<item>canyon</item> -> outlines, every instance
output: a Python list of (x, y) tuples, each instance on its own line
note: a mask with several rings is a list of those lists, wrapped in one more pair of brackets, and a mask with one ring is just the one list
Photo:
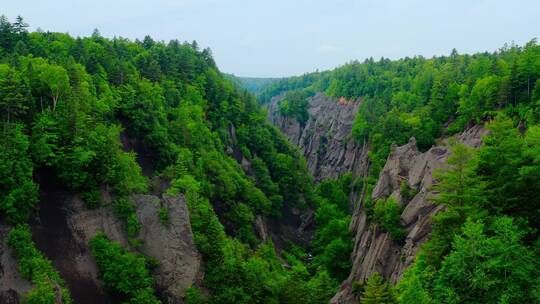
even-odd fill
[[(419, 151), (415, 138), (411, 138), (408, 143), (402, 146), (393, 145), (390, 154), (371, 194), (371, 201), (393, 197), (403, 208), (401, 223), (406, 230), (406, 236), (403, 242), (397, 242), (391, 239), (388, 233), (381, 230), (376, 224), (368, 220), (364, 204), (366, 200), (365, 189), (350, 192), (351, 217), (350, 230), (353, 236), (354, 248), (351, 256), (352, 264), (351, 272), (330, 302), (334, 303), (349, 304), (358, 303), (359, 298), (352, 288), (355, 282), (364, 282), (375, 272), (380, 273), (394, 285), (398, 282), (406, 268), (412, 264), (421, 245), (428, 239), (431, 228), (431, 218), (445, 207), (441, 205), (435, 205), (431, 199), (437, 194), (431, 187), (435, 182), (434, 175), (437, 169), (445, 167), (450, 152), (447, 138), (443, 139), (440, 145), (434, 146), (425, 152)], [(352, 137), (352, 125), (362, 99), (345, 103), (336, 98), (328, 97), (320, 92), (309, 98), (308, 107), (309, 118), (304, 126), (294, 119), (279, 114), (279, 103), (284, 94), (274, 97), (268, 105), (268, 119), (286, 135), (292, 143), (298, 146), (307, 160), (309, 169), (317, 182), (326, 178), (335, 178), (350, 171), (354, 177), (365, 178), (369, 171), (368, 143), (358, 144)], [(488, 131), (481, 125), (474, 125), (456, 136), (458, 141), (475, 148), (479, 147)], [(414, 196), (407, 200), (399, 193), (403, 182), (413, 191)]]

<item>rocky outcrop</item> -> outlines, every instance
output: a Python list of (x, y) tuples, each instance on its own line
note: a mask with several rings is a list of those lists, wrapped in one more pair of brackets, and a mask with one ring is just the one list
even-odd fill
[(352, 125), (361, 100), (344, 102), (339, 99), (326, 96), (320, 92), (309, 98), (308, 113), (309, 117), (304, 126), (293, 118), (283, 117), (279, 112), (279, 102), (283, 99), (284, 95), (277, 96), (272, 99), (268, 107), (268, 119), (288, 137), (290, 141), (301, 149), (307, 161), (309, 170), (317, 181), (327, 178), (335, 178), (346, 172), (361, 173), (367, 166), (367, 147), (359, 146), (351, 135)]
[[(389, 235), (377, 227), (376, 223), (369, 223), (366, 213), (361, 202), (355, 209), (351, 223), (351, 230), (354, 236), (354, 249), (352, 255), (353, 266), (349, 277), (345, 280), (336, 296), (332, 299), (332, 303), (358, 303), (358, 299), (351, 289), (354, 281), (364, 282), (373, 272), (378, 272), (395, 284), (401, 277), (404, 271), (413, 261), (420, 247), (427, 239), (431, 230), (431, 218), (445, 207), (441, 205), (434, 205), (431, 200), (436, 194), (431, 187), (434, 183), (433, 173), (439, 168), (446, 166), (446, 161), (451, 152), (446, 144), (434, 147), (423, 153), (418, 150), (415, 139), (411, 139), (406, 145), (399, 147), (393, 147), (372, 194), (372, 201), (394, 197), (396, 201), (405, 206), (401, 215), (401, 222), (407, 233), (404, 243), (399, 243), (391, 239)], [(486, 134), (486, 130), (481, 126), (475, 126), (462, 133), (457, 137), (459, 141), (474, 147), (480, 146), (482, 136)], [(400, 189), (402, 183), (407, 183), (408, 187), (417, 191), (413, 198), (406, 202), (401, 196)]]
[[(155, 272), (157, 285), (165, 303), (178, 303), (183, 296), (187, 288), (194, 284), (199, 283), (202, 279), (202, 258), (196, 249), (191, 228), (188, 208), (183, 196), (177, 197), (164, 195), (163, 199), (150, 195), (139, 195), (134, 197), (137, 207), (137, 214), (141, 226), (140, 237), (143, 241), (140, 251), (146, 255), (154, 258), (160, 262)], [(159, 219), (158, 215), (159, 209), (166, 210), (169, 219), (165, 222)]]
[(19, 295), (26, 292), (32, 288), (32, 284), (27, 280), (22, 277), (18, 270), (17, 262), (12, 255), (10, 249), (7, 244), (7, 236), (10, 228), (6, 225), (0, 224), (0, 303), (7, 304), (15, 304), (19, 303)]
[[(190, 224), (189, 214), (185, 200), (182, 196), (176, 197), (163, 195), (163, 199), (153, 195), (134, 195), (132, 198), (136, 206), (136, 213), (141, 226), (139, 237), (143, 244), (137, 249), (142, 253), (157, 260), (159, 264), (154, 273), (156, 280), (157, 289), (165, 303), (180, 303), (186, 289), (201, 280), (202, 272), (202, 258), (196, 249)], [(67, 218), (69, 228), (72, 232), (76, 242), (84, 250), (74, 259), (77, 272), (85, 275), (98, 283), (94, 261), (88, 250), (87, 245), (91, 238), (98, 232), (102, 232), (111, 239), (121, 243), (125, 246), (129, 246), (127, 238), (123, 231), (122, 223), (113, 215), (109, 208), (101, 208), (94, 210), (87, 210), (80, 200), (75, 199)], [(158, 215), (160, 209), (167, 210), (169, 222), (162, 222)]]
[[(98, 269), (88, 246), (90, 239), (101, 231), (110, 239), (118, 242), (134, 251), (138, 251), (158, 261), (158, 265), (153, 271), (158, 294), (164, 303), (181, 303), (185, 291), (188, 287), (201, 281), (202, 273), (202, 258), (196, 249), (191, 228), (188, 208), (183, 196), (134, 195), (131, 197), (136, 206), (136, 213), (141, 226), (139, 237), (142, 246), (135, 248), (130, 247), (122, 222), (114, 215), (106, 189), (102, 189), (102, 198), (105, 202), (105, 206), (95, 209), (88, 209), (78, 195), (72, 194), (54, 180), (49, 181), (41, 180), (40, 209), (37, 217), (31, 226), (36, 245), (51, 261), (65, 281), (76, 303), (117, 303), (116, 299), (111, 298), (98, 279)], [(159, 210), (167, 210), (169, 221), (162, 223), (159, 218)]]

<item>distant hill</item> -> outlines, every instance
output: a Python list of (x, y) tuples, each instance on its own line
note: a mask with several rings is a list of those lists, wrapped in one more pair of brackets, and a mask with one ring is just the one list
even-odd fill
[(283, 78), (269, 78), (247, 77), (239, 77), (232, 74), (224, 74), (226, 78), (230, 79), (232, 81), (238, 85), (244, 88), (251, 93), (258, 96), (262, 92), (270, 86), (276, 83)]

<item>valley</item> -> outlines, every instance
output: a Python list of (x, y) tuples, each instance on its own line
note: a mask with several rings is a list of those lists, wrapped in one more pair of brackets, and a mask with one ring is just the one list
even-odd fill
[(186, 303), (190, 304), (231, 303), (351, 304), (362, 303), (540, 303), (540, 212), (540, 47), (534, 39), (522, 46), (511, 44), (491, 53), (461, 54), (454, 50), (449, 56), (353, 61), (331, 70), (284, 78), (240, 78), (220, 72), (210, 50), (191, 42), (106, 38), (97, 31), (84, 38), (63, 33), (31, 31), (21, 17), (12, 22), (3, 17), (0, 21), (0, 104), (3, 141), (0, 145), (0, 303)]

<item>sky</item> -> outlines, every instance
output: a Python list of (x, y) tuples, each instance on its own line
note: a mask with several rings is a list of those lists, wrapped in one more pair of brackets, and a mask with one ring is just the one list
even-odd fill
[(506, 43), (514, 42), (521, 45), (533, 38), (540, 36), (540, 1), (534, 0), (352, 0), (108, 0), (0, 0), (0, 14), (4, 14), (12, 20), (19, 14), (35, 29), (39, 27), (46, 31), (67, 32), (75, 36), (89, 36), (96, 27), (104, 37), (119, 36), (134, 39), (150, 35), (156, 40), (178, 39), (182, 41), (196, 40), (201, 47), (209, 47), (221, 71), (247, 77), (281, 77), (334, 68), (349, 61), (383, 57), (396, 59), (407, 56), (421, 55), (426, 57), (449, 54), (454, 47), (461, 53), (471, 53), (485, 51), (495, 51)]

